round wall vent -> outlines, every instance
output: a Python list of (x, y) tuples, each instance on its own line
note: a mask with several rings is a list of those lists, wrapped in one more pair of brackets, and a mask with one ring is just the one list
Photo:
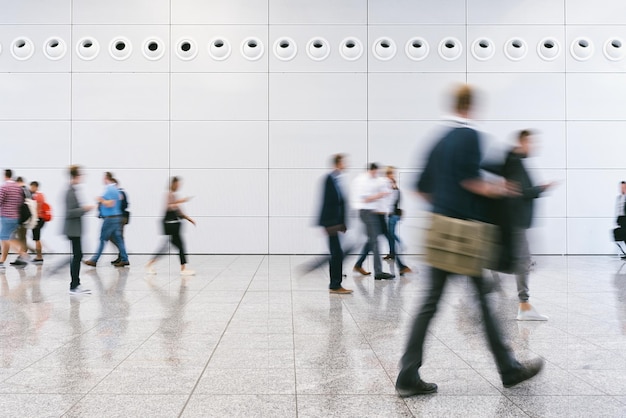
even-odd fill
[(131, 56), (132, 52), (132, 46), (130, 42), (127, 38), (121, 37), (116, 37), (110, 42), (109, 46), (109, 50), (110, 54), (114, 59), (119, 60), (126, 60)]
[(581, 61), (585, 61), (589, 59), (593, 54), (593, 44), (588, 38), (580, 37), (575, 39), (572, 43), (570, 47), (570, 51), (573, 57), (577, 60)]
[(439, 45), (439, 54), (442, 58), (446, 60), (451, 61), (458, 59), (462, 53), (462, 46), (461, 42), (457, 39), (452, 37), (442, 39)]
[(619, 61), (624, 59), (626, 53), (623, 40), (620, 38), (611, 38), (606, 41), (604, 45), (604, 53), (606, 58), (612, 61)]
[(144, 41), (142, 50), (143, 54), (146, 59), (155, 61), (160, 59), (164, 56), (165, 52), (164, 44), (162, 40), (158, 38), (149, 38)]
[(351, 37), (343, 40), (340, 45), (340, 55), (345, 59), (349, 61), (353, 61), (357, 60), (361, 57), (363, 52), (363, 48), (362, 44), (359, 39)]
[(34, 53), (34, 46), (32, 42), (29, 38), (25, 37), (20, 37), (13, 40), (11, 47), (11, 52), (14, 58), (21, 61), (30, 59)]
[(94, 59), (99, 53), (99, 43), (95, 39), (88, 37), (79, 40), (76, 46), (76, 50), (77, 54), (81, 59), (89, 61)]
[(317, 61), (321, 61), (327, 58), (330, 54), (330, 46), (327, 40), (321, 37), (317, 37), (310, 40), (307, 45), (307, 55), (313, 60)]
[(297, 46), (294, 40), (287, 37), (283, 37), (276, 40), (273, 46), (275, 55), (279, 60), (286, 61), (292, 60), (297, 54)]
[(43, 48), (44, 54), (48, 59), (53, 60), (60, 60), (66, 55), (67, 49), (66, 43), (62, 39), (55, 37), (47, 39), (44, 43)]
[(217, 37), (212, 39), (209, 43), (208, 50), (209, 54), (214, 60), (221, 61), (226, 60), (230, 56), (231, 52), (231, 46), (229, 42), (223, 37)]
[(527, 55), (528, 49), (526, 42), (522, 39), (518, 38), (512, 38), (505, 43), (504, 50), (505, 55), (512, 61), (518, 61), (523, 59)]
[(428, 56), (429, 52), (429, 45), (426, 40), (420, 37), (416, 37), (409, 39), (405, 46), (405, 51), (407, 56), (412, 60), (416, 61), (420, 61), (424, 59)]
[(392, 39), (384, 37), (385, 38), (380, 38), (375, 41), (372, 47), (372, 51), (374, 56), (378, 59), (382, 61), (387, 61), (392, 59), (395, 55), (397, 50), (395, 42)]
[(495, 46), (492, 40), (488, 38), (479, 38), (473, 42), (471, 51), (474, 58), (480, 61), (485, 61), (490, 59), (494, 56), (495, 52)]
[(542, 59), (547, 61), (551, 61), (557, 58), (560, 53), (560, 44), (556, 39), (552, 38), (545, 38), (539, 42), (537, 46), (537, 53)]
[(176, 45), (176, 55), (182, 60), (186, 61), (193, 60), (197, 56), (198, 50), (196, 43), (192, 39), (188, 38), (183, 38), (178, 41)]
[(258, 38), (252, 37), (244, 39), (241, 45), (241, 51), (243, 56), (250, 61), (254, 61), (259, 59), (263, 56), (264, 52), (264, 47), (262, 42)]

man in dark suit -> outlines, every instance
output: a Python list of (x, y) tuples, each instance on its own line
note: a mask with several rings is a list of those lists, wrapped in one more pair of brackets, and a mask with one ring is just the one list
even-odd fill
[(344, 168), (344, 156), (341, 154), (336, 154), (333, 159), (334, 170), (326, 176), (322, 200), (322, 205), (318, 222), (319, 225), (324, 227), (328, 236), (329, 242), (330, 258), (329, 262), (330, 266), (330, 293), (345, 294), (350, 294), (353, 290), (346, 289), (341, 286), (343, 274), (342, 270), (343, 258), (343, 252), (338, 234), (346, 231), (346, 220), (345, 222), (346, 208), (344, 194), (341, 188), (340, 181), (340, 175)]
[(546, 321), (548, 317), (539, 313), (529, 302), (529, 273), (531, 261), (528, 242), (526, 234), (527, 229), (531, 227), (534, 209), (534, 199), (539, 197), (553, 184), (534, 185), (522, 161), (532, 152), (532, 132), (528, 130), (523, 130), (518, 133), (516, 146), (508, 153), (502, 171), (502, 176), (519, 187), (519, 196), (510, 197), (504, 200), (505, 209), (504, 213), (505, 223), (510, 229), (511, 247), (510, 251), (513, 271), (516, 275), (519, 303), (517, 321)]
[(75, 295), (87, 293), (91, 293), (91, 291), (80, 286), (80, 277), (79, 279), (81, 260), (83, 255), (82, 250), (81, 238), (82, 230), (82, 216), (87, 212), (95, 208), (95, 205), (81, 205), (78, 197), (76, 188), (81, 181), (82, 174), (79, 166), (70, 166), (70, 185), (67, 191), (65, 200), (66, 206), (64, 229), (64, 233), (70, 241), (72, 246), (72, 256), (70, 268), (71, 277), (71, 281), (69, 293)]

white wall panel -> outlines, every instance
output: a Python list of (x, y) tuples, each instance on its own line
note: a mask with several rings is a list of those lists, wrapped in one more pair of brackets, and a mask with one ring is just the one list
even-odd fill
[(168, 116), (169, 95), (168, 74), (149, 73), (145, 74), (75, 73), (72, 77), (72, 113), (75, 120), (166, 120)]
[(172, 122), (170, 131), (171, 143), (169, 151), (170, 165), (172, 169), (189, 168), (268, 168), (268, 121), (185, 121), (183, 122)]
[(270, 74), (269, 116), (270, 120), (366, 120), (366, 115), (367, 101), (366, 82), (367, 78), (365, 74), (320, 74), (314, 73), (292, 74), (283, 73), (279, 74)]
[(534, 226), (527, 230), (527, 235), (531, 254), (566, 254), (568, 251), (568, 226), (565, 218), (539, 218), (534, 222)]
[[(73, 54), (72, 63), (72, 71), (77, 72), (169, 72), (168, 54), (170, 50), (169, 39), (169, 26), (165, 25), (73, 25), (72, 39), (74, 43), (69, 45), (71, 54)], [(99, 53), (95, 58), (88, 60), (82, 59), (77, 52), (77, 46), (83, 38), (89, 38), (96, 41), (99, 46)], [(158, 39), (160, 43), (159, 48), (163, 49), (163, 55), (160, 59), (154, 60), (147, 59), (144, 53), (144, 43), (150, 39)], [(123, 38), (130, 51), (128, 58), (123, 60), (116, 59), (111, 53), (111, 43)]]
[(36, 0), (26, 1), (0, 0), (0, 10), (3, 10), (0, 14), (0, 24), (69, 24), (71, 21), (71, 8), (72, 0)]
[(273, 168), (327, 168), (332, 166), (331, 161), (332, 155), (339, 153), (346, 154), (346, 163), (351, 167), (365, 167), (367, 160), (366, 153), (367, 143), (367, 123), (363, 121), (326, 121), (322, 122), (314, 121), (282, 121), (278, 122), (270, 122), (269, 129), (270, 134), (269, 145), (269, 166)]
[(614, 218), (583, 218), (569, 217), (567, 220), (567, 249), (569, 254), (615, 254), (618, 250), (613, 239), (613, 229), (617, 226)]
[[(296, 170), (271, 169), (269, 175), (269, 212), (270, 216), (275, 217), (287, 216), (288, 217), (314, 217), (318, 215), (320, 210), (321, 198), (323, 191), (323, 182), (326, 174), (329, 170), (302, 169)], [(346, 178), (342, 185), (344, 188), (344, 194), (350, 188), (349, 179)]]
[(368, 124), (368, 161), (377, 161), (385, 165), (392, 165), (401, 169), (422, 167), (431, 149), (434, 145), (443, 127), (441, 123), (437, 121), (420, 122), (406, 121), (373, 121)]
[(171, 18), (173, 24), (266, 24), (268, 21), (268, 0), (214, 0), (210, 1), (200, 0), (177, 0), (171, 2)]
[[(71, 33), (69, 25), (47, 25), (43, 26), (29, 25), (0, 25), (0, 43), (2, 46), (2, 52), (0, 55), (0, 72), (28, 72), (33, 73), (56, 72), (69, 72), (71, 60)], [(12, 53), (13, 45), (13, 41), (26, 38), (32, 42), (33, 53), (30, 58), (22, 60), (16, 59)], [(49, 59), (44, 53), (44, 49), (47, 41), (52, 38), (59, 40), (65, 44), (65, 54), (58, 59)]]
[[(267, 72), (268, 66), (268, 57), (271, 52), (271, 47), (268, 43), (268, 25), (177, 25), (171, 27), (171, 72), (196, 72), (200, 73), (219, 72), (227, 73), (240, 72)], [(259, 59), (253, 60), (246, 59), (242, 53), (242, 43), (249, 38), (254, 38), (258, 39), (264, 50), (263, 54)], [(230, 44), (230, 54), (226, 59), (220, 60), (213, 59), (209, 53), (209, 46), (215, 39), (220, 39)], [(185, 39), (194, 42), (197, 49), (197, 54), (195, 58), (187, 60), (180, 59), (177, 50), (179, 43)]]
[(532, 182), (536, 186), (552, 183), (551, 187), (538, 198), (534, 200), (534, 218), (564, 218), (566, 215), (567, 199), (566, 174), (566, 170), (557, 170), (533, 169), (533, 164), (526, 164), (527, 170)]
[(186, 225), (183, 232), (187, 247), (190, 254), (189, 259), (190, 267), (194, 262), (193, 253), (206, 254), (268, 254), (268, 218), (262, 217), (199, 217), (195, 218), (198, 226)]
[(41, 120), (70, 119), (70, 75), (62, 73), (56, 74), (40, 74), (0, 73), (0, 92), (2, 99), (0, 103), (0, 120), (23, 120), (36, 119)]
[[(269, 217), (269, 252), (273, 254), (323, 254), (328, 253), (328, 241), (324, 231), (321, 227), (316, 226), (317, 219), (305, 217), (281, 217)], [(321, 268), (328, 268), (326, 264)]]
[(416, 73), (371, 73), (368, 78), (368, 112), (370, 120), (439, 120), (443, 114), (450, 114), (450, 103), (446, 93), (450, 90), (451, 85), (465, 82), (465, 73), (449, 73), (445, 74), (433, 73), (420, 74)]
[[(623, 109), (626, 108), (626, 74), (606, 74), (596, 75), (588, 73), (568, 73), (566, 78), (567, 88), (566, 102), (567, 104), (567, 116), (569, 120), (604, 120), (609, 121), (614, 120), (618, 121), (624, 119), (624, 114)], [(593, 79), (593, 88), (590, 88), (590, 83)]]
[(314, 2), (306, 0), (269, 0), (269, 20), (270, 24), (362, 24), (367, 23), (367, 0), (344, 0), (340, 2), (332, 0), (318, 0)]
[(626, 24), (626, 4), (619, 0), (600, 0), (590, 3), (584, 0), (567, 0), (566, 15), (566, 24)]
[(626, 170), (604, 170), (598, 168), (591, 170), (568, 170), (567, 187), (567, 216), (573, 218), (593, 217), (598, 218), (603, 217), (612, 218), (616, 218), (616, 198), (619, 193), (619, 183), (626, 178)]
[(130, 2), (123, 0), (111, 0), (104, 2), (95, 2), (88, 0), (73, 0), (72, 21), (77, 24), (168, 24), (170, 12), (170, 1), (166, 0), (134, 0)]
[[(377, 25), (369, 27), (367, 52), (369, 55), (368, 68), (370, 72), (432, 72), (446, 73), (451, 72), (464, 72), (466, 68), (466, 56), (467, 52), (466, 29), (464, 25), (413, 25), (409, 26), (401, 25)], [(423, 38), (428, 45), (429, 53), (424, 59), (417, 61), (409, 58), (406, 52), (406, 43), (416, 37)], [(373, 47), (378, 39), (388, 39), (395, 43), (396, 55), (387, 60), (381, 60), (374, 55)], [(439, 52), (440, 43), (452, 37), (460, 42), (460, 53), (456, 59), (452, 60), (443, 59)]]
[(607, 121), (603, 122), (591, 121), (568, 121), (567, 126), (567, 162), (569, 168), (578, 169), (591, 169), (599, 167), (618, 170), (624, 169), (624, 157), (626, 153), (626, 143), (623, 139), (622, 133), (626, 130), (626, 121)]
[[(490, 25), (486, 26), (467, 26), (468, 36), (466, 44), (467, 52), (467, 68), (469, 72), (564, 72), (566, 59), (569, 54), (569, 47), (565, 37), (564, 25), (557, 26), (547, 25), (509, 25), (505, 26), (499, 25)], [(518, 60), (509, 58), (505, 50), (509, 42), (516, 39), (523, 41), (526, 45), (526, 53), (524, 57)], [(482, 39), (489, 39), (494, 45), (493, 57), (489, 59), (484, 59), (474, 51), (474, 42)], [(538, 52), (538, 47), (547, 38), (554, 40), (553, 50), (558, 49), (558, 53), (553, 59), (547, 60), (541, 57)]]
[[(70, 121), (50, 121), (44, 122), (36, 121), (2, 121), (0, 125), (0, 137), (4, 146), (0, 155), (0, 167), (4, 167), (16, 169), (37, 167), (39, 169), (64, 167), (68, 165), (70, 160)], [(35, 151), (39, 150), (44, 152)]]
[[(564, 75), (555, 73), (517, 73), (503, 74), (469, 73), (467, 77), (468, 83), (479, 88), (481, 93), (479, 109), (476, 113), (478, 119), (509, 120), (534, 120), (538, 121), (553, 120), (563, 120), (565, 116), (565, 84)], [(570, 101), (568, 96), (568, 111)]]
[(71, 153), (73, 161), (78, 161), (88, 167), (109, 170), (132, 167), (137, 168), (158, 168), (167, 167), (169, 160), (169, 152), (168, 121), (77, 121), (72, 124), (72, 134)]
[(182, 169), (170, 172), (172, 175), (181, 176), (184, 182), (184, 186), (181, 192), (181, 196), (194, 196), (191, 200), (184, 205), (186, 213), (191, 216), (237, 217), (268, 216), (268, 170), (251, 169), (247, 170), (236, 169), (220, 170)]
[[(366, 72), (368, 63), (367, 56), (367, 25), (335, 25), (331, 26), (311, 25), (271, 25), (270, 30), (268, 48), (270, 71), (277, 72)], [(363, 48), (363, 52), (359, 59), (347, 60), (341, 56), (340, 50), (343, 41), (348, 38), (354, 38), (360, 41)], [(317, 61), (311, 58), (307, 53), (309, 42), (318, 38), (324, 38), (330, 51), (327, 58)], [(296, 45), (296, 55), (291, 60), (285, 61), (278, 57), (275, 52), (275, 42), (289, 37)], [(280, 53), (282, 48), (277, 48)]]
[(171, 116), (173, 120), (267, 120), (268, 110), (268, 87), (267, 74), (192, 74), (171, 74)]
[(527, 24), (527, 23), (547, 25), (548, 24), (563, 24), (565, 19), (565, 0), (528, 0), (521, 2), (514, 0), (505, 0), (494, 2), (487, 0), (467, 0), (467, 22), (470, 24)]
[(369, 14), (369, 24), (464, 24), (466, 21), (466, 0), (444, 0), (436, 2), (418, 2), (411, 0), (368, 0)]

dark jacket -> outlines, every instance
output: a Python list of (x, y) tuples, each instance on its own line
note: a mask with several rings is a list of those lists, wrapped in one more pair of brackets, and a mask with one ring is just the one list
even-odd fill
[(77, 237), (81, 236), (82, 230), (82, 221), (81, 219), (85, 211), (80, 205), (73, 185), (70, 185), (66, 193), (65, 203), (66, 207), (64, 227), (64, 234), (69, 237)]
[(330, 227), (340, 225), (345, 225), (346, 222), (345, 217), (346, 209), (345, 200), (341, 190), (337, 187), (336, 180), (333, 178), (334, 172), (327, 175), (324, 182), (324, 188), (320, 213), (318, 220), (318, 225), (326, 227)]
[(523, 163), (523, 156), (511, 150), (508, 154), (502, 169), (502, 176), (506, 179), (517, 184), (520, 189), (521, 196), (505, 199), (506, 204), (507, 216), (511, 226), (519, 228), (528, 229), (532, 224), (534, 208), (534, 199), (538, 198), (545, 189), (543, 186), (534, 186), (529, 176)]

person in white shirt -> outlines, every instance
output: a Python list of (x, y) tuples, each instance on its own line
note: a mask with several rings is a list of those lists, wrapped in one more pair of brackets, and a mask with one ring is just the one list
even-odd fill
[(382, 207), (389, 192), (385, 190), (384, 183), (377, 177), (378, 167), (377, 163), (371, 163), (367, 172), (359, 176), (356, 180), (354, 186), (354, 207), (359, 210), (359, 217), (365, 225), (368, 239), (362, 250), (359, 258), (354, 266), (353, 270), (363, 275), (370, 275), (371, 273), (362, 268), (362, 264), (370, 251), (373, 253), (374, 259), (375, 280), (394, 279), (394, 275), (382, 271), (382, 263), (378, 245), (378, 236), (382, 233), (380, 218), (378, 214)]

